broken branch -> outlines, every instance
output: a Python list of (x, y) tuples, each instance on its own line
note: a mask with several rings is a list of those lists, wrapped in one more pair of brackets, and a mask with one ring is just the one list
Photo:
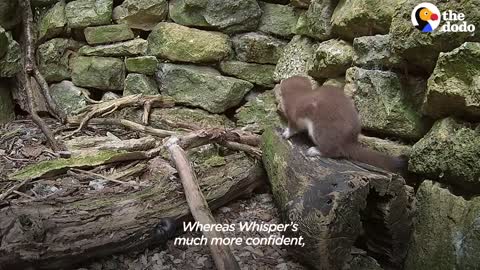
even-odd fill
[[(193, 217), (202, 224), (214, 224), (216, 223), (212, 215), (205, 198), (202, 193), (190, 163), (185, 152), (176, 142), (177, 138), (171, 138), (167, 144), (167, 147), (172, 159), (175, 163), (178, 172), (182, 183), (186, 199)], [(208, 240), (209, 246), (217, 269), (221, 270), (240, 269), (229, 246), (223, 245), (213, 245), (211, 242), (212, 239), (223, 239), (224, 235), (220, 231), (212, 230), (206, 230), (202, 232)]]

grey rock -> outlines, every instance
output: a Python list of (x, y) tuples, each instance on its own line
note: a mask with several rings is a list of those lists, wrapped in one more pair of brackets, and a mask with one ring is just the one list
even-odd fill
[(246, 93), (252, 89), (253, 85), (249, 82), (234, 78), (223, 76), (216, 70), (212, 68), (188, 65), (164, 64), (160, 64), (157, 74), (157, 80), (159, 84), (161, 93), (171, 96), (179, 103), (202, 108), (213, 113), (221, 113), (230, 108), (239, 105)]

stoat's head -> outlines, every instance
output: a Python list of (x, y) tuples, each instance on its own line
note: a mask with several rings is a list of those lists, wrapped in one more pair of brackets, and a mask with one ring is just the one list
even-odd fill
[(280, 83), (275, 86), (274, 91), (278, 105), (277, 109), (284, 114), (286, 110), (286, 103), (293, 101), (297, 97), (301, 95), (305, 91), (312, 91), (312, 84), (311, 80), (307, 77), (301, 76), (293, 76), (286, 79), (283, 79)]

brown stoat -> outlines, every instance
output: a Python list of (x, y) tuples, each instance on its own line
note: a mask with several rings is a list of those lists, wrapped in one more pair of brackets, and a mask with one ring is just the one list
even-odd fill
[(364, 147), (358, 142), (358, 136), (361, 131), (360, 119), (352, 99), (346, 96), (342, 88), (331, 86), (321, 86), (314, 90), (308, 78), (300, 76), (294, 76), (284, 80), (280, 84), (280, 107), (288, 121), (288, 126), (283, 133), (283, 137), (287, 139), (300, 132), (306, 131), (316, 147), (308, 148), (307, 156), (320, 156), (331, 158), (345, 158), (362, 162), (394, 172), (403, 172), (406, 168), (406, 160), (399, 157), (392, 157)]

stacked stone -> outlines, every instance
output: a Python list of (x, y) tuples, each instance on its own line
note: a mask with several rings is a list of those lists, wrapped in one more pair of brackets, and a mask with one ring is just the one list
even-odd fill
[[(87, 105), (87, 96), (110, 98), (122, 95), (160, 93), (174, 97), (179, 106), (171, 109), (155, 110), (152, 125), (165, 128), (162, 118), (177, 119), (206, 127), (216, 126), (237, 127), (260, 133), (267, 127), (280, 124), (272, 87), (282, 79), (295, 75), (309, 76), (318, 84), (344, 86), (345, 92), (352, 97), (361, 116), (364, 130), (378, 138), (362, 138), (366, 145), (388, 152), (409, 149), (409, 170), (428, 180), (419, 187), (417, 207), (424, 217), (417, 219), (411, 250), (407, 260), (407, 269), (461, 269), (480, 264), (478, 257), (469, 255), (480, 252), (478, 219), (472, 219), (470, 215), (480, 216), (475, 199), (465, 199), (457, 194), (477, 195), (480, 191), (480, 127), (476, 123), (480, 118), (480, 33), (446, 32), (422, 33), (411, 25), (410, 14), (419, 1), (327, 0), (123, 0), (31, 0), (37, 11), (35, 19), (39, 45), (37, 55), (40, 70), (50, 84), (53, 97), (64, 111), (71, 114)], [(11, 31), (19, 22), (17, 1), (3, 1), (0, 5), (0, 124), (13, 118), (11, 79), (20, 68), (20, 46), (12, 37)], [(431, 0), (441, 11), (452, 10), (464, 13), (466, 20), (480, 28), (479, 0), (465, 1), (449, 1)], [(440, 230), (452, 238), (430, 237), (428, 232)], [(444, 214), (433, 219), (436, 204), (444, 206)], [(434, 182), (444, 183), (459, 192), (455, 195)]]
[[(478, 30), (472, 33), (436, 31), (430, 34), (422, 33), (412, 26), (410, 17), (413, 9), (420, 2), (411, 0), (399, 1), (342, 0), (332, 1), (311, 0), (290, 2), (308, 9), (300, 15), (294, 31), (296, 35), (286, 47), (274, 73), (275, 81), (297, 74), (312, 76), (318, 83), (345, 85), (345, 92), (352, 97), (361, 116), (363, 129), (373, 135), (402, 141), (412, 145), (409, 152), (409, 170), (424, 179), (416, 195), (418, 212), (413, 236), (405, 269), (473, 269), (479, 265), (480, 242), (478, 236), (480, 232), (480, 211), (476, 197), (480, 192), (480, 86), (480, 40)], [(449, 10), (464, 13), (468, 23), (480, 25), (480, 14), (477, 7), (480, 1), (471, 1), (459, 3), (450, 1), (430, 1), (442, 11)], [(371, 147), (379, 149), (380, 141), (362, 138)], [(388, 152), (400, 146), (395, 143), (382, 150)]]

